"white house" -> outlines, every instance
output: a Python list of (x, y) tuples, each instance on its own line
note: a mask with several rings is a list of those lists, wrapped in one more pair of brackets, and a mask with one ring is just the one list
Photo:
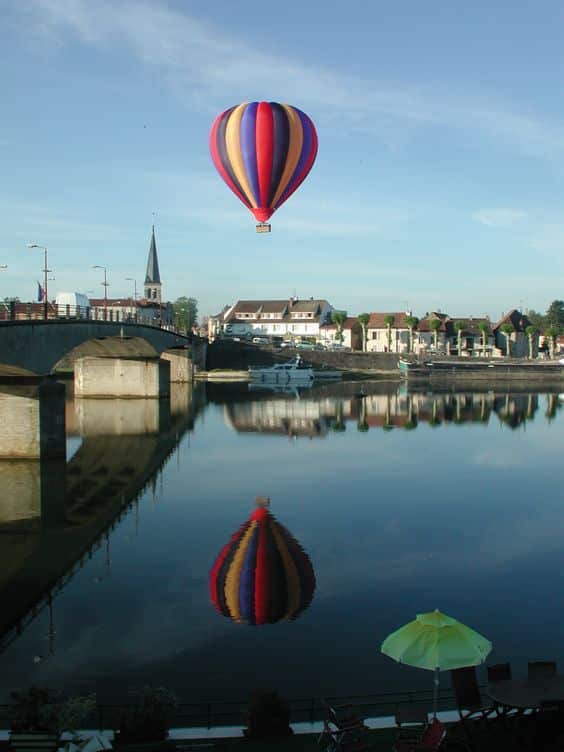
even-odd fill
[(210, 317), (208, 325), (208, 335), (211, 341), (217, 336), (238, 337), (249, 337), (257, 335), (270, 336), (319, 338), (320, 326), (330, 319), (333, 308), (326, 300), (310, 298), (304, 301), (294, 297), (287, 300), (240, 300), (232, 306), (228, 306), (216, 316)]
[[(384, 313), (372, 312), (367, 327), (367, 352), (387, 352), (402, 353), (409, 351), (409, 328), (406, 322), (406, 318), (410, 316), (410, 312), (396, 312)], [(390, 316), (390, 327), (386, 322)]]

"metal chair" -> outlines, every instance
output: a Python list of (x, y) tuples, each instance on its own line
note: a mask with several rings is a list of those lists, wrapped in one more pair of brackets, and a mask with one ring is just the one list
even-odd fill
[[(508, 663), (501, 663), (489, 666), (487, 666), (487, 675), (488, 683), (512, 679), (511, 663), (507, 662)], [(494, 700), (493, 705), (499, 715), (504, 718), (521, 714), (523, 710), (509, 706), (503, 705)]]
[(540, 679), (556, 675), (557, 671), (557, 664), (553, 661), (537, 661), (528, 663), (528, 679)]
[(512, 677), (511, 665), (508, 661), (507, 663), (501, 663), (489, 666), (487, 666), (487, 678), (489, 683), (499, 681), (506, 680), (510, 680)]
[(395, 720), (397, 728), (395, 743), (402, 741), (410, 741), (414, 743), (419, 741), (428, 724), (428, 712), (424, 707), (413, 705), (400, 705), (396, 707), (395, 716)]
[(393, 745), (394, 752), (437, 752), (442, 749), (446, 738), (446, 726), (435, 717), (427, 726), (418, 740), (397, 740)]
[(487, 721), (488, 717), (497, 712), (495, 706), (491, 704), (487, 704), (483, 702), (477, 680), (475, 667), (471, 666), (452, 670), (450, 673), (460, 720), (465, 724), (470, 721), (477, 720), (482, 720)]

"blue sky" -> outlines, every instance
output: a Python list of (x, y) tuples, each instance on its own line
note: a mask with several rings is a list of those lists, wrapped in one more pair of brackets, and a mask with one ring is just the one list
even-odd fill
[[(111, 296), (130, 294), (133, 276), (142, 287), (154, 211), (164, 296), (193, 295), (204, 315), (240, 298), (323, 297), (352, 314), (409, 307), (418, 315), (438, 308), (453, 315), (488, 314), (494, 318), (515, 306), (545, 310), (552, 299), (564, 297), (564, 106), (562, 96), (564, 6), (557, 2), (372, 2), (284, 2), (140, 2), (133, 0), (0, 0), (4, 29), (0, 71), (2, 102), (0, 133), (2, 231), (0, 235), (0, 294), (32, 299), (41, 275), (42, 253), (25, 248), (30, 241), (49, 246), (50, 290), (102, 291), (100, 272), (92, 264), (107, 265)], [(319, 132), (319, 155), (309, 178), (273, 218), (271, 235), (256, 235), (252, 216), (219, 179), (208, 153), (208, 131), (217, 113), (238, 102), (263, 99), (291, 103), (309, 113)]]

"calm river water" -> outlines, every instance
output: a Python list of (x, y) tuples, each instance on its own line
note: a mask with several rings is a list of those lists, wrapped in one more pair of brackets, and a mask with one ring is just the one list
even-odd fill
[[(93, 688), (101, 699), (124, 699), (132, 688), (147, 684), (168, 686), (183, 700), (244, 699), (257, 687), (273, 687), (289, 698), (371, 693), (430, 687), (430, 674), (396, 664), (378, 652), (385, 635), (422, 612), (438, 608), (486, 635), (494, 643), (491, 662), (512, 661), (515, 675), (524, 674), (527, 660), (553, 659), (564, 669), (564, 474), (564, 395), (507, 390), (433, 393), (374, 383), (330, 384), (299, 392), (250, 391), (247, 385), (199, 385), (195, 391), (175, 388), (169, 408), (152, 401), (70, 400), (67, 407), (68, 454), (66, 467), (43, 479), (42, 509), (55, 508), (58, 514), (18, 518), (17, 503), (41, 477), (34, 463), (0, 462), (4, 490), (0, 544), (3, 635), (0, 644), (0, 700), (12, 689), (39, 683), (78, 692)], [(257, 495), (271, 498), (270, 511), (305, 551), (315, 575), (315, 589), (308, 608), (293, 607), (297, 618), (254, 626), (220, 614), (210, 599), (210, 572), (225, 545), (253, 513)], [(291, 597), (280, 583), (282, 601)], [(61, 498), (61, 472), (67, 485)]]

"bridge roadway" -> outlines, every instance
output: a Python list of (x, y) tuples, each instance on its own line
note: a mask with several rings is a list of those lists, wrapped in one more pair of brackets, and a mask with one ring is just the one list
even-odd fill
[[(88, 419), (83, 412), (76, 415), (83, 438), (82, 444), (68, 464), (51, 461), (34, 463), (27, 460), (19, 465), (52, 467), (48, 507), (42, 511), (45, 516), (4, 522), (0, 525), (0, 613), (0, 654), (4, 651), (39, 613), (102, 543), (104, 538), (119, 522), (129, 507), (157, 477), (185, 433), (192, 429), (195, 417), (205, 403), (204, 385), (197, 385), (193, 390), (185, 384), (174, 386), (170, 404), (160, 401), (161, 411), (156, 422), (150, 412), (148, 421), (138, 417), (148, 408), (151, 412), (159, 402), (152, 400), (138, 400), (137, 416), (129, 424), (136, 433), (124, 432), (123, 421), (116, 421), (113, 430), (110, 418), (102, 414)], [(126, 408), (131, 412), (136, 410), (131, 401)], [(110, 433), (117, 428), (120, 433)]]
[(155, 357), (169, 349), (190, 345), (194, 338), (163, 329), (142, 324), (121, 322), (123, 323), (78, 319), (56, 319), (58, 320), (0, 321), (0, 376), (14, 376), (47, 375), (53, 373), (63, 361), (89, 355), (97, 355), (121, 357)]

